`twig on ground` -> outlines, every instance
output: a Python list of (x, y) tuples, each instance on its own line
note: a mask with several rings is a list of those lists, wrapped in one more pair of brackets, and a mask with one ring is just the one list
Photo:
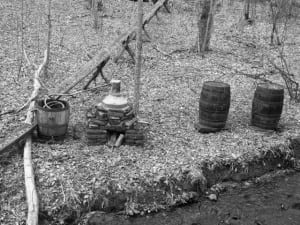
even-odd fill
[(35, 63), (30, 61), (27, 54), (25, 49), (23, 50), (24, 56), (24, 57), (26, 60), (29, 66), (33, 65), (36, 69), (38, 67)]
[(187, 51), (191, 50), (190, 49), (182, 48), (178, 49), (176, 49), (170, 52), (169, 55), (176, 54), (174, 53), (179, 53)]
[(63, 196), (63, 203), (67, 202), (66, 201), (66, 198), (64, 189), (62, 183), (60, 183)]
[(150, 125), (150, 123), (146, 121), (138, 119), (138, 123), (149, 125)]
[(154, 45), (153, 43), (152, 48), (166, 56), (172, 58), (172, 56), (168, 53), (162, 50), (156, 45)]
[(237, 74), (243, 75), (250, 78), (263, 81), (264, 82), (266, 82), (272, 84), (278, 84), (272, 81), (262, 77), (262, 76), (266, 76), (266, 72), (259, 73), (253, 74), (247, 73), (243, 71), (238, 70), (234, 68), (219, 64), (219, 66), (220, 66), (227, 69), (232, 70), (235, 72), (235, 75), (239, 75)]
[(8, 114), (11, 114), (16, 112), (16, 110), (12, 109), (14, 110), (10, 110), (0, 113), (0, 117), (1, 116)]

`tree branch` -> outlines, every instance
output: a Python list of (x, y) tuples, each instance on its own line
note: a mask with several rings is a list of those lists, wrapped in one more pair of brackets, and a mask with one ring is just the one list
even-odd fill
[[(28, 136), (25, 143), (24, 152), (24, 173), (26, 193), (26, 196), (28, 208), (27, 221), (27, 225), (38, 225), (39, 202), (35, 185), (34, 174), (32, 163), (31, 152), (32, 144), (32, 140), (31, 136)], [(42, 71), (47, 62), (47, 49), (44, 54), (44, 59), (42, 63), (34, 73), (34, 89), (30, 99), (37, 99), (41, 85), (39, 81), (39, 78)], [(34, 121), (34, 115), (33, 111), (34, 109), (35, 101), (31, 101), (24, 123), (28, 124), (32, 124)]]
[[(61, 91), (61, 93), (66, 94), (81, 82), (89, 75), (95, 71), (98, 66), (104, 67), (109, 60), (114, 59), (114, 55), (115, 55), (120, 52), (120, 48), (124, 50), (123, 44), (130, 41), (131, 40), (136, 36), (136, 27), (131, 27), (128, 31), (124, 33), (120, 36), (110, 45), (106, 48), (98, 52), (93, 58), (80, 68), (74, 76), (80, 78), (77, 80), (63, 91)], [(145, 17), (143, 20), (143, 26), (144, 26), (149, 23), (158, 10), (162, 7), (164, 3), (168, 1), (169, 0), (159, 0)], [(61, 98), (60, 97), (59, 95), (57, 99)]]

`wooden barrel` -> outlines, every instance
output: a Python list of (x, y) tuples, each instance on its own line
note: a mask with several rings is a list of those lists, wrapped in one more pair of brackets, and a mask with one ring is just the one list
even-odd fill
[(284, 90), (283, 86), (279, 85), (271, 84), (259, 84), (256, 89), (253, 100), (252, 104), (251, 125), (259, 127), (265, 129), (276, 129), (278, 125), (281, 115), (283, 106), (284, 96)]
[(230, 106), (230, 85), (222, 82), (213, 81), (209, 81), (204, 83), (202, 89), (199, 102), (199, 125), (207, 128), (213, 131), (217, 131), (225, 127), (227, 119)]
[(37, 101), (36, 107), (37, 111), (36, 115), (37, 119), (38, 129), (38, 134), (40, 138), (44, 138), (49, 139), (49, 138), (60, 139), (64, 138), (64, 137), (67, 132), (70, 112), (70, 108), (68, 102), (60, 100), (56, 101), (56, 104), (53, 99), (52, 101), (51, 99), (46, 102), (48, 107), (45, 106), (45, 102), (46, 101), (42, 100)]

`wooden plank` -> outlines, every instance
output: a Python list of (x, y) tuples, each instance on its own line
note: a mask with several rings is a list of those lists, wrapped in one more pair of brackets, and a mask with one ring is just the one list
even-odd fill
[(37, 124), (29, 125), (31, 124), (22, 124), (21, 126), (17, 128), (7, 137), (0, 143), (0, 155), (6, 152), (8, 152), (13, 145), (24, 139), (30, 134), (31, 134), (33, 130), (37, 127)]

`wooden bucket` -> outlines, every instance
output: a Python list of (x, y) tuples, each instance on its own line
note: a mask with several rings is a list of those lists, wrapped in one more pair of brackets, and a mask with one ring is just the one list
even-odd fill
[(259, 84), (256, 89), (253, 100), (252, 105), (251, 121), (251, 125), (256, 126), (260, 128), (267, 129), (276, 129), (278, 125), (281, 115), (283, 106), (284, 96), (284, 90), (283, 86), (279, 85), (271, 84)]
[(199, 102), (199, 126), (205, 127), (209, 131), (218, 131), (225, 127), (227, 119), (230, 106), (230, 85), (222, 82), (212, 81), (208, 81), (203, 84), (202, 90)]
[(67, 132), (70, 112), (70, 108), (68, 102), (61, 100), (56, 100), (49, 99), (45, 100), (38, 100), (36, 106), (37, 111), (36, 114), (38, 129), (38, 134), (40, 138), (52, 139), (63, 139)]

